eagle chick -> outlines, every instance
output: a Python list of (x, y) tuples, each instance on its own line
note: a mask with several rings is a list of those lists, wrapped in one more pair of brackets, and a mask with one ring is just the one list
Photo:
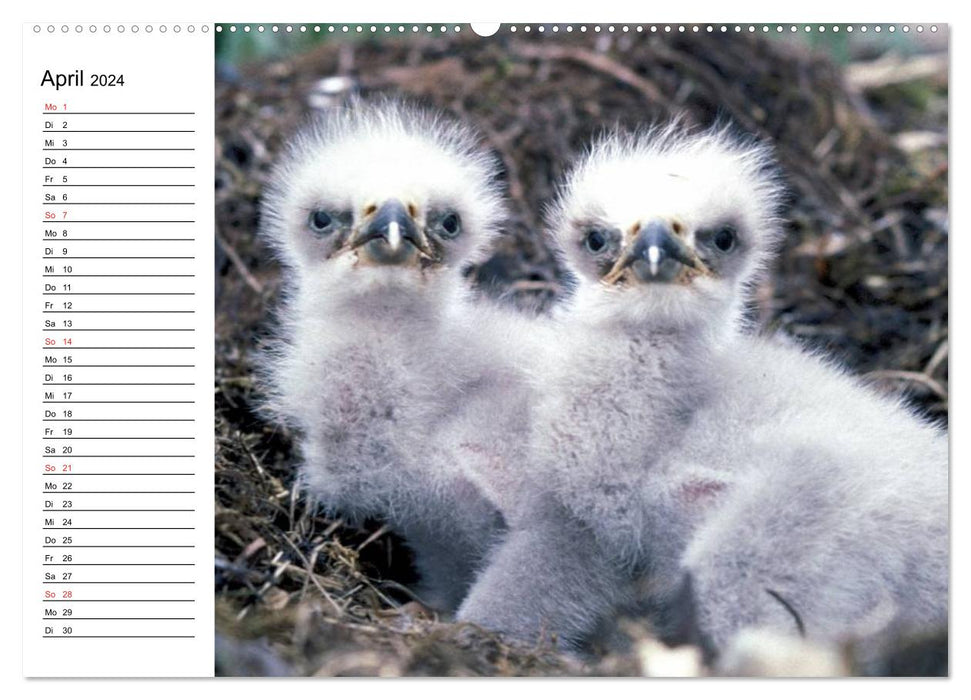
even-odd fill
[(610, 136), (595, 145), (569, 175), (549, 218), (550, 232), (577, 281), (575, 297), (557, 318), (558, 337), (535, 367), (536, 400), (521, 511), (508, 517), (512, 529), (461, 607), (459, 617), (531, 642), (541, 633), (553, 634), (564, 647), (583, 644), (622, 610), (648, 615), (662, 636), (689, 636), (718, 652), (744, 627), (761, 627), (823, 640), (876, 639), (892, 630), (940, 625), (947, 619), (947, 443), (940, 429), (919, 419), (904, 403), (882, 396), (831, 363), (783, 341), (759, 338), (746, 328), (742, 312), (780, 237), (780, 186), (767, 148), (719, 128), (692, 134), (673, 126), (628, 136)]
[(301, 434), (301, 484), (330, 513), (353, 521), (368, 517), (384, 518), (414, 549), (424, 602), (444, 610), (454, 609), (466, 591), (479, 560), (501, 526), (501, 517), (457, 464), (439, 458), (440, 425), (454, 419), (481, 382), (479, 362), (459, 332), (448, 330), (468, 294), (461, 269), (478, 258), (499, 230), (505, 215), (495, 179), (497, 168), (473, 131), (437, 114), (390, 101), (355, 105), (325, 114), (297, 136), (274, 173), (263, 202), (262, 232), (287, 268), (279, 340), (265, 358), (270, 411)]

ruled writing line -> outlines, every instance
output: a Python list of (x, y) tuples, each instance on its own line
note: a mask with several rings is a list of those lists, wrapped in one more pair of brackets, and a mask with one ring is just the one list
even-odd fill
[[(195, 220), (73, 220), (69, 221), (63, 220), (58, 221), (47, 219), (41, 219), (42, 223), (53, 225), (58, 223), (63, 224), (96, 223), (102, 224), (107, 223), (123, 223), (127, 224), (138, 223), (186, 223), (191, 224), (196, 223)], [(47, 239), (50, 240), (57, 240), (55, 239)]]
[(157, 205), (161, 206), (172, 205), (195, 205), (195, 202), (88, 202), (62, 201), (60, 202), (42, 202), (41, 206), (84, 206), (88, 205), (111, 206), (126, 206)]
[(183, 112), (170, 111), (152, 112), (148, 111), (130, 112), (118, 112), (114, 111), (110, 112), (84, 111), (44, 111), (40, 114), (47, 115), (128, 115), (132, 116), (153, 115), (163, 115), (182, 116), (195, 115), (195, 111)]
[(63, 440), (67, 441), (74, 440), (192, 440), (197, 439), (193, 436), (189, 437), (155, 436), (151, 437), (136, 436), (83, 437), (73, 436), (51, 437), (43, 437), (43, 440)]
[(195, 133), (195, 130), (85, 130), (63, 129), (57, 130), (42, 130), (42, 133)]
[(42, 151), (52, 152), (81, 151), (195, 151), (195, 147), (110, 147), (94, 148), (56, 147), (54, 148), (42, 148)]

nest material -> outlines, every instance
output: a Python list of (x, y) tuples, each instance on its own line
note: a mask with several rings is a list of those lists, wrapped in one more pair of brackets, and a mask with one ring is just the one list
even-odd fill
[(891, 391), (905, 391), (931, 418), (947, 419), (947, 63), (924, 56), (907, 61), (890, 55), (843, 70), (797, 43), (734, 35), (604, 35), (529, 37), (504, 32), (492, 40), (445, 36), (325, 41), (318, 49), (284, 60), (219, 73), (216, 90), (216, 520), (217, 660), (219, 673), (347, 675), (638, 673), (646, 668), (633, 651), (581, 667), (544, 647), (512, 648), (488, 633), (431, 619), (410, 601), (408, 586), (413, 580), (408, 549), (377, 522), (356, 530), (316, 515), (293, 489), (295, 456), (291, 436), (260, 418), (251, 362), (260, 337), (270, 330), (280, 271), (257, 238), (259, 195), (280, 145), (314, 108), (332, 105), (347, 91), (403, 95), (442, 108), (477, 126), (502, 162), (513, 215), (509, 230), (490, 260), (469, 274), (475, 284), (529, 305), (554, 303), (563, 290), (563, 276), (541, 237), (541, 211), (571, 159), (604, 127), (633, 128), (680, 114), (686, 125), (706, 125), (722, 118), (773, 143), (789, 189), (788, 234), (771, 278), (751, 311), (764, 324), (823, 348)]

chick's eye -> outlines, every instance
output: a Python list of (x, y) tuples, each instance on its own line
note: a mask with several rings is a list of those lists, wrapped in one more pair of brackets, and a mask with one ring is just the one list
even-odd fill
[(603, 231), (597, 230), (593, 230), (587, 233), (585, 240), (585, 247), (592, 253), (598, 253), (603, 251), (607, 244), (607, 238)]
[(729, 226), (725, 226), (718, 230), (713, 237), (713, 241), (717, 249), (723, 252), (729, 252), (735, 247), (736, 241), (736, 234), (735, 229)]
[(309, 224), (311, 229), (319, 233), (323, 233), (328, 232), (333, 222), (333, 217), (327, 212), (323, 210), (314, 210), (309, 217)]
[(448, 214), (442, 219), (440, 224), (443, 236), (447, 238), (454, 238), (460, 233), (461, 223), (458, 214), (453, 212)]

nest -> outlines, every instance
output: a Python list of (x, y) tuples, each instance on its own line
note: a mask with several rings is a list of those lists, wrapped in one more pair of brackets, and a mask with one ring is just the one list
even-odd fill
[(605, 127), (633, 128), (679, 115), (689, 127), (726, 119), (773, 144), (788, 187), (787, 234), (775, 269), (750, 312), (764, 325), (827, 351), (889, 391), (903, 392), (931, 418), (946, 422), (948, 409), (947, 220), (947, 56), (866, 56), (844, 69), (799, 43), (737, 35), (517, 35), (504, 31), (489, 41), (465, 35), (325, 41), (309, 52), (240, 69), (221, 66), (216, 85), (216, 520), (217, 672), (228, 674), (412, 675), (635, 674), (646, 671), (639, 650), (650, 640), (649, 629), (631, 632), (631, 649), (583, 666), (544, 647), (513, 648), (487, 632), (438, 620), (414, 602), (408, 588), (415, 580), (406, 546), (377, 522), (357, 529), (318, 516), (295, 491), (293, 437), (261, 418), (251, 359), (261, 337), (269, 332), (281, 273), (257, 238), (259, 196), (275, 157), (288, 135), (315, 109), (336, 105), (348, 92), (401, 95), (441, 108), (476, 126), (502, 162), (513, 221), (490, 260), (468, 273), (473, 284), (520, 304), (551, 305), (564, 293), (564, 276), (541, 238), (541, 211), (570, 160)]

